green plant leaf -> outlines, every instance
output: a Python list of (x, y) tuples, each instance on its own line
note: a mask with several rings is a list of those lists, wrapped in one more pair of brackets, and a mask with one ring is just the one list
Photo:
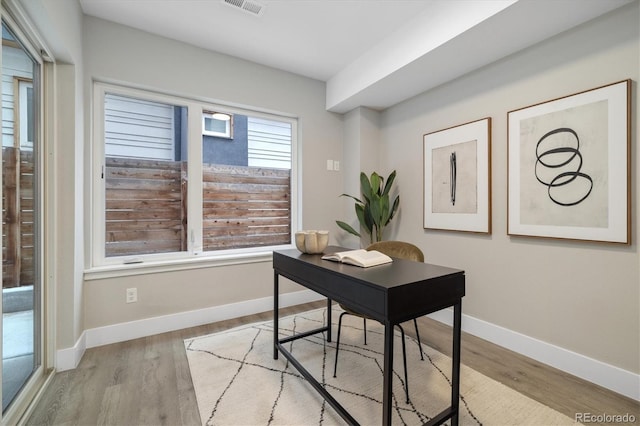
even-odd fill
[(348, 224), (342, 221), (336, 221), (336, 224), (342, 229), (351, 234), (361, 237), (360, 233), (359, 233), (352, 227)]
[[(371, 174), (370, 179), (364, 172), (360, 172), (361, 199), (348, 194), (340, 194), (356, 201), (354, 207), (360, 226), (360, 230), (367, 232), (372, 242), (381, 240), (385, 226), (387, 226), (398, 210), (400, 198), (398, 195), (391, 206), (389, 195), (391, 188), (396, 176), (395, 169), (386, 180), (375, 172)], [(352, 227), (344, 222), (340, 221), (336, 222), (340, 228), (354, 235), (362, 237), (361, 234)]]
[(390, 219), (389, 202), (389, 197), (387, 196), (383, 196), (385, 197), (381, 197), (380, 202), (380, 223), (384, 226), (385, 226), (389, 223)]
[(384, 187), (383, 195), (388, 195), (396, 176), (396, 171), (394, 170), (389, 176)]
[(394, 201), (391, 211), (390, 218), (389, 216), (389, 221), (391, 221), (395, 215), (399, 207), (400, 200), (400, 196), (398, 195)]
[(363, 204), (365, 203), (356, 197), (348, 194), (342, 194), (339, 196), (345, 196), (351, 198), (357, 202), (358, 203)]
[(382, 211), (383, 203), (381, 197), (377, 194), (373, 194), (372, 199), (370, 203), (370, 208), (372, 221), (375, 226), (379, 228), (382, 224), (381, 219), (382, 221)]
[(373, 227), (373, 222), (369, 204), (364, 204), (358, 211), (358, 208), (356, 212), (360, 221), (361, 225), (367, 230), (368, 234), (371, 234)]
[(355, 209), (356, 215), (360, 224), (362, 228), (368, 229), (366, 215), (365, 211), (366, 205), (354, 205)]
[(373, 172), (370, 179), (371, 183), (371, 193), (373, 194), (380, 195), (380, 190), (381, 180), (379, 175), (375, 172)]
[(361, 190), (363, 198), (368, 202), (370, 199), (372, 191), (371, 186), (371, 185), (367, 176), (364, 172), (361, 172), (360, 176), (360, 180)]

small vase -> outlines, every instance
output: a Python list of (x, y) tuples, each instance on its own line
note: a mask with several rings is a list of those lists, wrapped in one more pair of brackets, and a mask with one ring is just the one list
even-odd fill
[(306, 231), (299, 231), (295, 233), (295, 242), (296, 246), (299, 251), (304, 252), (306, 251), (305, 245), (305, 241)]
[(295, 242), (297, 249), (304, 253), (313, 254), (322, 253), (327, 246), (329, 241), (329, 231), (302, 230), (295, 233)]
[(318, 252), (322, 252), (327, 246), (329, 241), (329, 231), (317, 231), (317, 244)]

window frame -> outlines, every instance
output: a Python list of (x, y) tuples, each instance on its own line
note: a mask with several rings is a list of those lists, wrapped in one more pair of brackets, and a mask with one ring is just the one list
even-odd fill
[[(90, 195), (90, 256), (85, 272), (85, 279), (98, 279), (110, 277), (243, 263), (270, 261), (273, 249), (293, 248), (293, 235), (300, 222), (301, 210), (298, 178), (300, 165), (299, 150), (298, 118), (292, 114), (268, 111), (261, 109), (226, 105), (202, 98), (196, 99), (167, 94), (160, 92), (119, 85), (101, 81), (94, 81), (92, 93), (92, 149)], [(187, 109), (187, 156), (189, 184), (187, 194), (187, 228), (188, 242), (186, 251), (178, 252), (106, 257), (105, 191), (104, 169), (105, 163), (104, 100), (107, 93), (131, 97), (183, 107)], [(289, 244), (225, 250), (203, 251), (202, 206), (202, 116), (207, 111), (223, 112), (230, 115), (239, 114), (287, 122), (292, 125), (291, 150), (291, 238)]]
[(25, 136), (28, 132), (29, 125), (34, 123), (29, 121), (35, 119), (35, 117), (29, 116), (28, 103), (28, 89), (34, 90), (33, 83), (33, 79), (14, 76), (14, 94), (17, 94), (16, 99), (14, 101), (14, 117), (17, 117), (19, 123), (17, 135), (14, 134), (14, 146), (21, 148), (24, 146), (33, 149), (34, 141)]
[[(233, 115), (225, 112), (215, 111), (210, 111), (202, 110), (202, 135), (228, 139), (231, 141), (233, 138)], [(225, 124), (225, 132), (219, 132), (208, 130), (206, 128), (206, 119), (213, 119), (219, 121), (224, 121), (222, 120), (218, 120), (212, 116), (216, 114), (224, 114), (229, 116), (229, 120), (224, 120)]]

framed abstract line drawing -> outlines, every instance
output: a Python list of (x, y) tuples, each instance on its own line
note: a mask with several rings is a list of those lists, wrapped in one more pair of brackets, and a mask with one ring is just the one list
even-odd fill
[(491, 196), (490, 187), (491, 165), (491, 117), (426, 134), (423, 139), (424, 169), (424, 228), (484, 233), (491, 234)]
[(626, 80), (565, 97), (508, 112), (508, 234), (541, 237), (630, 244), (630, 121), (631, 80)]

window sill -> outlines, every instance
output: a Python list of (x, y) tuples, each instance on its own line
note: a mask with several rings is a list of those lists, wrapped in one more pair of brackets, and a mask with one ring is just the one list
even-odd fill
[(122, 277), (167, 272), (234, 265), (253, 263), (272, 262), (272, 250), (247, 253), (196, 257), (185, 259), (166, 260), (158, 261), (148, 261), (132, 264), (122, 264), (101, 266), (88, 269), (84, 271), (84, 280), (89, 281)]

